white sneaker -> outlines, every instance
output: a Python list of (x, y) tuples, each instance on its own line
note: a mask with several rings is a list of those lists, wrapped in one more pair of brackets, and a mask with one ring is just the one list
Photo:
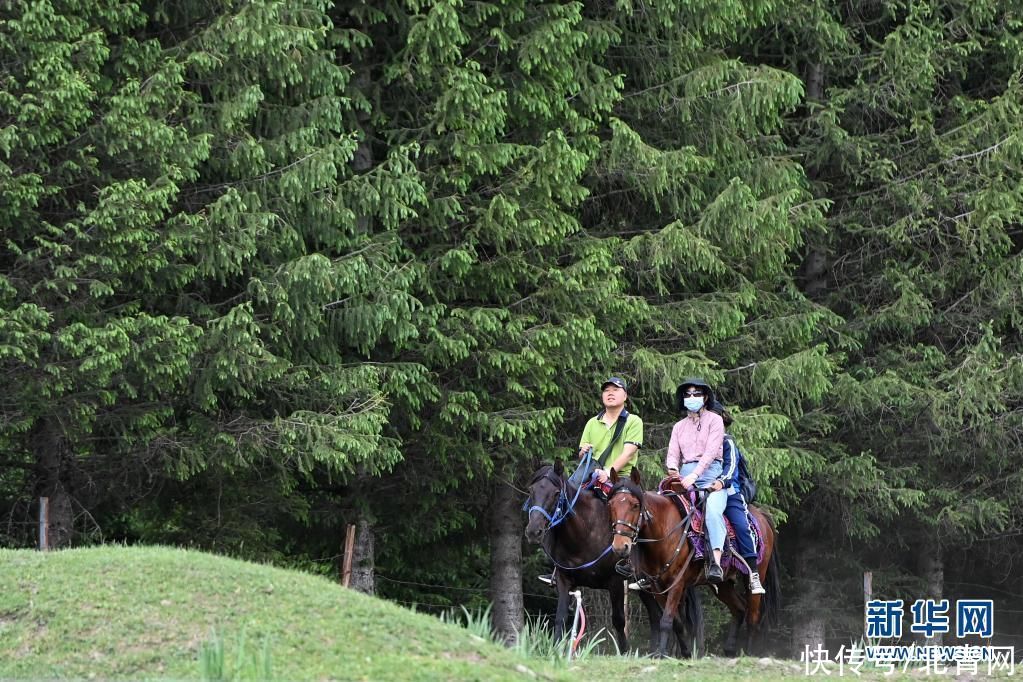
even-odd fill
[(647, 589), (651, 586), (649, 580), (645, 578), (632, 582), (630, 582), (627, 586), (629, 590), (637, 591), (641, 591)]
[(750, 584), (750, 594), (764, 594), (767, 592), (761, 583), (759, 573), (755, 571), (751, 571), (749, 580)]

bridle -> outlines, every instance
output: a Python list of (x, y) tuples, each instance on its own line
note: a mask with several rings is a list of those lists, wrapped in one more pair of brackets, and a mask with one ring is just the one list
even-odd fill
[[(632, 551), (636, 550), (640, 543), (654, 543), (664, 541), (680, 530), (678, 543), (671, 557), (661, 567), (656, 575), (650, 576), (655, 584), (659, 584), (661, 578), (668, 570), (678, 557), (687, 541), (687, 534), (692, 523), (692, 511), (686, 514), (684, 518), (661, 538), (638, 538), (644, 523), (652, 518), (651, 512), (645, 509), (644, 499), (641, 493), (638, 497), (635, 492), (623, 485), (612, 490), (608, 505), (619, 495), (626, 494), (638, 499), (640, 506), (640, 515), (635, 524), (619, 518), (610, 525), (612, 534), (628, 538), (632, 543)], [(666, 594), (683, 576), (695, 553), (690, 552), (676, 578), (668, 588), (658, 592), (649, 591), (653, 594)], [(621, 531), (618, 526), (623, 526), (632, 532)]]
[(531, 516), (534, 512), (538, 512), (547, 519), (547, 524), (542, 532), (546, 533), (561, 523), (572, 514), (582, 486), (577, 489), (575, 497), (570, 502), (568, 498), (568, 492), (566, 484), (563, 478), (554, 473), (553, 469), (548, 468), (532, 480), (529, 485), (530, 486), (541, 480), (546, 480), (553, 484), (559, 491), (558, 499), (553, 511), (549, 513), (544, 507), (534, 504), (530, 505), (533, 496), (528, 497), (523, 506), (527, 513), (527, 517)]
[[(523, 510), (527, 511), (527, 518), (537, 511), (547, 519), (547, 524), (543, 531), (544, 536), (575, 513), (574, 509), (584, 486), (578, 486), (573, 497), (569, 500), (569, 489), (565, 479), (554, 472), (553, 467), (547, 467), (537, 474), (529, 484), (529, 488), (542, 479), (552, 483), (559, 491), (558, 499), (553, 512), (549, 513), (543, 506), (531, 504), (532, 496), (527, 497), (523, 505)], [(571, 571), (587, 569), (597, 564), (613, 550), (610, 543), (593, 559), (577, 565), (565, 565), (557, 560), (545, 543), (541, 543), (544, 552), (557, 568)]]
[[(640, 507), (640, 512), (636, 523), (634, 524), (623, 519), (617, 519), (611, 523), (611, 531), (613, 536), (619, 536), (627, 538), (633, 543), (637, 543), (641, 527), (645, 520), (649, 518), (649, 512), (645, 509), (642, 495), (637, 498), (634, 492), (625, 487), (622, 487), (617, 490), (613, 491), (608, 501), (609, 507), (616, 497), (622, 494), (632, 496), (638, 500)], [(632, 532), (626, 532), (621, 530), (619, 526), (623, 526)]]

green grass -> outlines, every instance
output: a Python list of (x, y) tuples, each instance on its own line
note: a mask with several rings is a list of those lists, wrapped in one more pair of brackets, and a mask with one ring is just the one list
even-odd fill
[[(226, 665), (259, 671), (265, 642), (274, 680), (329, 679), (504, 679), (537, 675), (542, 679), (569, 679), (544, 662), (532, 661), (456, 626), (341, 587), (321, 577), (189, 551), (165, 548), (105, 547), (46, 553), (0, 549), (0, 678), (202, 678), (201, 650), (220, 639)], [(236, 678), (256, 679), (262, 675), (240, 673)]]
[[(322, 577), (195, 552), (168, 548), (103, 547), (46, 553), (0, 550), (0, 678), (206, 679), (215, 680), (490, 680), (523, 679), (558, 680), (759, 680), (806, 679), (800, 662), (750, 658), (653, 661), (633, 656), (603, 656), (585, 652), (582, 659), (566, 663), (533, 620), (530, 638), (513, 651), (489, 640), (486, 614), (461, 614), (446, 621), (346, 589)], [(891, 679), (875, 673), (858, 679)]]

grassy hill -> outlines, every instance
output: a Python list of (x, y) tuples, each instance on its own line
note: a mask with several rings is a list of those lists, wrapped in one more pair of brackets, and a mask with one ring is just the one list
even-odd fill
[(181, 549), (105, 547), (46, 553), (0, 549), (0, 678), (143, 678), (201, 678), (200, 649), (218, 628), (227, 658), (232, 664), (240, 649), (259, 657), (267, 643), (274, 679), (506, 679), (513, 677), (563, 678), (563, 674), (518, 656), (459, 627), (341, 587), (321, 577)]
[[(239, 679), (318, 680), (495, 680), (518, 679), (565, 680), (774, 680), (804, 678), (803, 666), (797, 662), (750, 658), (653, 661), (636, 657), (592, 656), (571, 663), (527, 657), (439, 619), (346, 589), (322, 577), (182, 549), (101, 547), (46, 553), (0, 549), (0, 678), (199, 679), (213, 668), (200, 664), (201, 652), (212, 643), (222, 643), (228, 678)], [(859, 679), (891, 679), (872, 674)]]

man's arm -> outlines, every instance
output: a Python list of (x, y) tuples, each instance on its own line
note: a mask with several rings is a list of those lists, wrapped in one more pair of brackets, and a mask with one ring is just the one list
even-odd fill
[(590, 433), (593, 417), (586, 423), (579, 445), (578, 456), (581, 460), (586, 452), (593, 447), (592, 445), (593, 437)]
[(622, 467), (628, 464), (632, 457), (638, 450), (639, 446), (634, 443), (626, 443), (622, 453), (619, 457), (615, 459), (607, 469), (608, 474), (611, 468), (621, 471)]
[(608, 473), (612, 467), (619, 471), (629, 463), (637, 451), (642, 447), (643, 437), (643, 421), (637, 416), (631, 415), (627, 421), (621, 437), (624, 442), (623, 452), (607, 467)]

